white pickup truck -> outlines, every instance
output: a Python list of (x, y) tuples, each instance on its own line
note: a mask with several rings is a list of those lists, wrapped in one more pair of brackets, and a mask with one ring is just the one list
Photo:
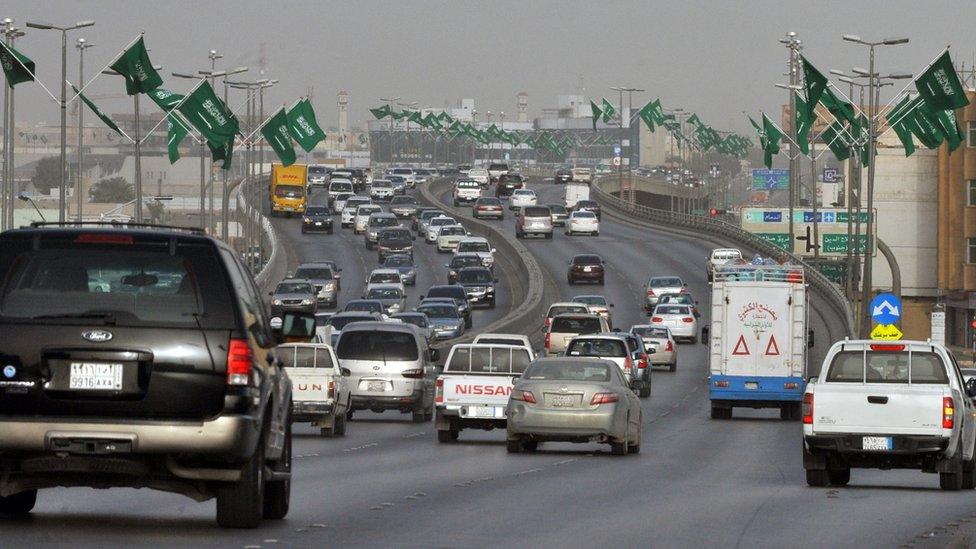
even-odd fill
[(845, 340), (834, 344), (827, 354), (819, 376), (808, 384), (803, 397), (803, 464), (809, 486), (842, 486), (850, 482), (850, 468), (913, 469), (939, 474), (942, 490), (976, 489), (976, 408), (971, 398), (976, 395), (976, 380), (965, 381), (954, 358), (946, 348), (936, 343), (916, 341)]
[(347, 381), (350, 371), (341, 367), (331, 345), (319, 343), (290, 343), (277, 346), (275, 353), (283, 362), (285, 371), (292, 382), (292, 421), (297, 422), (310, 422), (314, 426), (319, 427), (321, 435), (327, 437), (341, 436), (345, 434), (347, 417), (350, 406), (351, 396)]
[(445, 363), (443, 373), (437, 378), (435, 386), (436, 426), (439, 442), (452, 442), (457, 440), (461, 430), (471, 428), (489, 430), (506, 427), (505, 411), (513, 386), (533, 358), (531, 350), (523, 346), (487, 344), (460, 344), (453, 347)]

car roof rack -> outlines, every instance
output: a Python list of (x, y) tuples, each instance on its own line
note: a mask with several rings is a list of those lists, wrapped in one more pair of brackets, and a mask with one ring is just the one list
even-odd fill
[(121, 229), (158, 229), (184, 231), (194, 234), (202, 235), (206, 234), (203, 228), (193, 227), (128, 222), (124, 222), (117, 220), (105, 220), (103, 221), (94, 221), (32, 222), (29, 227), (33, 228), (56, 227), (83, 227), (87, 226), (116, 228)]

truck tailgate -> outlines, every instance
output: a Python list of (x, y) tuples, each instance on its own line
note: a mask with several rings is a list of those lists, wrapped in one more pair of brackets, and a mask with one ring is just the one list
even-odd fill
[(943, 431), (941, 422), (943, 397), (952, 395), (946, 385), (914, 385), (843, 383), (822, 383), (814, 386), (814, 434), (840, 433), (869, 434), (941, 435)]
[(285, 369), (292, 382), (293, 400), (297, 402), (327, 402), (332, 399), (329, 394), (329, 384), (332, 380), (332, 373), (325, 369), (302, 367), (286, 367)]
[(443, 406), (450, 408), (460, 408), (461, 416), (472, 417), (489, 417), (504, 419), (504, 410), (506, 406), (517, 376), (507, 375), (482, 375), (446, 374), (440, 377), (443, 381)]

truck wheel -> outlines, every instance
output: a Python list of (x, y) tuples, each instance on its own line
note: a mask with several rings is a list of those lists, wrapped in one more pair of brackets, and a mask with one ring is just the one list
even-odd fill
[(839, 469), (828, 469), (827, 472), (829, 483), (830, 485), (839, 487), (847, 485), (850, 481), (850, 468), (841, 468)]
[[(290, 491), (291, 485), (290, 478), (283, 480), (266, 482), (264, 487), (263, 518), (273, 520), (283, 519), (288, 514), (290, 501)], [(276, 463), (274, 469), (279, 472), (291, 473), (292, 467), (292, 424), (290, 416), (287, 420), (283, 453), (280, 461)]]
[(780, 408), (780, 420), (792, 420), (792, 404), (783, 404)]
[(696, 344), (698, 343), (698, 339), (697, 336), (694, 336), (689, 339), (689, 340), (691, 344)]
[(962, 488), (967, 490), (976, 488), (976, 452), (975, 450), (972, 458), (964, 463), (963, 470)]
[(522, 443), (521, 438), (507, 438), (506, 445), (507, 453), (522, 453)]
[(438, 430), (437, 433), (439, 443), (449, 443), (457, 441), (459, 437), (459, 432), (454, 428), (446, 430)]
[(723, 420), (732, 418), (732, 408), (723, 406), (717, 404), (713, 402), (711, 405), (711, 418)]
[(11, 516), (12, 515), (23, 515), (28, 513), (35, 507), (37, 495), (37, 490), (33, 489), (17, 493), (10, 496), (0, 497), (0, 514)]
[(260, 523), (264, 508), (264, 447), (265, 441), (263, 436), (258, 444), (254, 454), (243, 466), (240, 481), (220, 483), (216, 491), (216, 521), (221, 528), (256, 528)]
[(336, 417), (334, 427), (334, 436), (344, 436), (346, 432), (347, 418), (345, 414)]
[(949, 472), (939, 473), (940, 487), (942, 490), (953, 491), (959, 491), (963, 486), (963, 468), (962, 464), (957, 462), (953, 464), (954, 472)]
[(413, 423), (421, 423), (425, 421), (426, 414), (424, 408), (421, 408), (413, 410), (412, 415), (412, 419)]
[(535, 440), (526, 440), (521, 441), (522, 450), (525, 452), (534, 452), (538, 449), (539, 441)]
[(346, 417), (347, 421), (351, 421), (353, 418), (354, 411), (351, 407), (346, 413)]
[(826, 487), (829, 481), (827, 470), (817, 469), (808, 469), (805, 471), (806, 475), (806, 481), (809, 487)]

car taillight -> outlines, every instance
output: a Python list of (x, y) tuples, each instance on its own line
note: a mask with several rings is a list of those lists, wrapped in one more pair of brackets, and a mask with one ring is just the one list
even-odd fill
[(654, 323), (662, 323), (664, 318), (655, 316), (651, 318), (651, 322)]
[(813, 425), (814, 401), (814, 395), (811, 393), (805, 393), (802, 402), (802, 423)]
[(666, 350), (668, 352), (673, 352), (674, 349), (672, 341), (669, 340), (667, 343)]
[(944, 397), (942, 407), (942, 427), (945, 429), (952, 429), (954, 426), (954, 400), (950, 397)]
[(789, 390), (794, 390), (799, 388), (799, 384), (796, 382), (785, 382), (784, 385), (784, 389)]
[(647, 356), (645, 353), (640, 359), (638, 362), (638, 368), (641, 369), (646, 369), (648, 366)]
[(683, 317), (682, 321), (685, 323), (690, 323), (694, 322), (694, 318), (692, 317)]
[(618, 402), (618, 396), (614, 393), (595, 393), (590, 402), (590, 405), (598, 405)]
[(648, 288), (646, 292), (646, 295), (649, 297), (655, 296), (656, 295), (652, 288)]
[(327, 394), (329, 398), (334, 398), (335, 388), (335, 382), (333, 381), (329, 381), (328, 384), (328, 392)]
[(549, 327), (551, 323), (551, 319), (550, 317), (546, 317), (544, 320), (544, 327)]
[(231, 339), (229, 344), (227, 356), (227, 385), (236, 386), (246, 386), (250, 384), (253, 359), (253, 355), (250, 347), (246, 339)]
[(75, 239), (75, 243), (86, 244), (117, 244), (130, 245), (134, 243), (134, 238), (130, 235), (107, 234), (91, 233), (79, 234)]
[(402, 372), (402, 377), (410, 379), (422, 379), (424, 375), (424, 370), (420, 368), (415, 369), (407, 369)]
[(633, 362), (631, 358), (626, 356), (624, 366), (624, 370), (629, 373), (632, 370), (633, 366)]
[(729, 386), (729, 381), (725, 380), (719, 380), (715, 382), (715, 386), (719, 388), (728, 388)]
[(686, 289), (685, 288), (681, 288), (678, 293), (680, 294), (684, 294), (686, 293)]
[(436, 388), (435, 397), (435, 403), (444, 403), (444, 382), (443, 378), (438, 378), (435, 383), (435, 390)]
[(544, 345), (548, 352), (549, 348), (550, 350), (551, 335), (548, 331), (545, 335)]
[(514, 390), (511, 394), (510, 399), (517, 400), (532, 404), (536, 403), (533, 393), (529, 391)]

